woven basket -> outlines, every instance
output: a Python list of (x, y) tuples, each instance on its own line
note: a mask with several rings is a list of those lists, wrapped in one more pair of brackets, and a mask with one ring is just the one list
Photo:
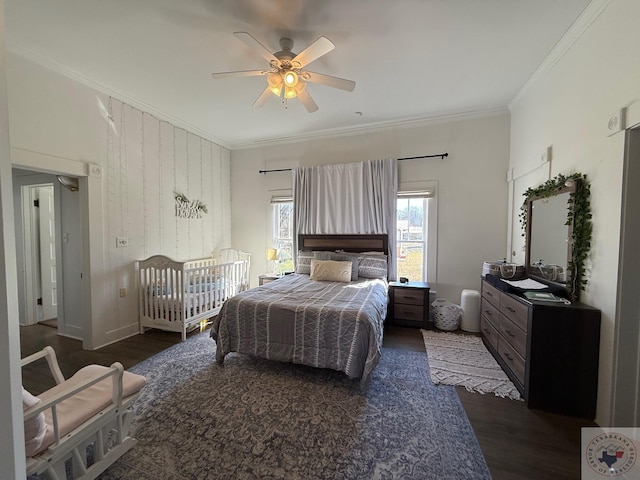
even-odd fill
[(462, 308), (458, 305), (454, 304), (443, 298), (438, 298), (433, 302), (432, 302), (434, 322), (435, 327), (441, 330), (451, 331), (459, 328), (460, 324), (460, 320), (462, 312)]

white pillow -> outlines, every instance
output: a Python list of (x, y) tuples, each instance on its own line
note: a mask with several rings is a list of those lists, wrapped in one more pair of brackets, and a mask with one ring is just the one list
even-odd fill
[[(38, 450), (43, 443), (47, 428), (44, 412), (41, 413), (25, 422), (24, 423), (26, 456), (29, 457), (33, 456)], [(22, 387), (23, 408), (23, 412), (40, 402), (40, 399), (34, 396)]]
[(351, 261), (344, 261), (322, 260), (311, 259), (310, 270), (310, 280), (341, 282), (348, 283), (351, 281), (352, 263)]

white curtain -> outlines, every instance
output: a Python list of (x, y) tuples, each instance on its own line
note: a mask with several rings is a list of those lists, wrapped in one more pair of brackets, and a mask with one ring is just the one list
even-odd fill
[(293, 174), (294, 217), (296, 234), (389, 234), (389, 279), (395, 279), (397, 274), (396, 263), (396, 217), (397, 177), (397, 159), (386, 159), (355, 163), (295, 168)]

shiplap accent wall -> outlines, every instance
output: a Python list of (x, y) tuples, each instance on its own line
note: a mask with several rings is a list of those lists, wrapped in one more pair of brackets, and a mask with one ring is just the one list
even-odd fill
[[(111, 332), (129, 328), (133, 321), (137, 323), (137, 298), (134, 262), (156, 254), (163, 254), (179, 261), (208, 256), (216, 250), (230, 245), (230, 178), (229, 151), (214, 143), (113, 98), (108, 98), (107, 153), (105, 169), (105, 199), (104, 219), (107, 236), (105, 251), (109, 282), (108, 292), (118, 306)], [(190, 200), (198, 200), (205, 204), (208, 212), (200, 218), (180, 218), (176, 216), (174, 192), (182, 193)], [(127, 238), (128, 247), (117, 247), (118, 237)], [(127, 288), (127, 297), (120, 297), (121, 288)]]

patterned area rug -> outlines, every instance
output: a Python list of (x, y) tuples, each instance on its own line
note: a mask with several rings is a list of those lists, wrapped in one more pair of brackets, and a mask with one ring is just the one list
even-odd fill
[(140, 442), (98, 478), (102, 480), (258, 479), (491, 479), (489, 472), (471, 426), (453, 387), (435, 387), (430, 381), (426, 354), (386, 348), (367, 390), (361, 390), (357, 381), (352, 381), (339, 372), (252, 358), (244, 355), (228, 354), (222, 367), (214, 363), (215, 344), (205, 331), (135, 366), (131, 370), (146, 376), (148, 382), (135, 406), (138, 415), (134, 425), (134, 435)]
[(434, 384), (464, 386), (467, 391), (485, 394), (492, 393), (500, 397), (514, 399), (522, 399), (519, 392), (484, 345), (480, 337), (476, 336), (426, 330), (421, 330), (424, 340), (429, 362), (431, 377)]

